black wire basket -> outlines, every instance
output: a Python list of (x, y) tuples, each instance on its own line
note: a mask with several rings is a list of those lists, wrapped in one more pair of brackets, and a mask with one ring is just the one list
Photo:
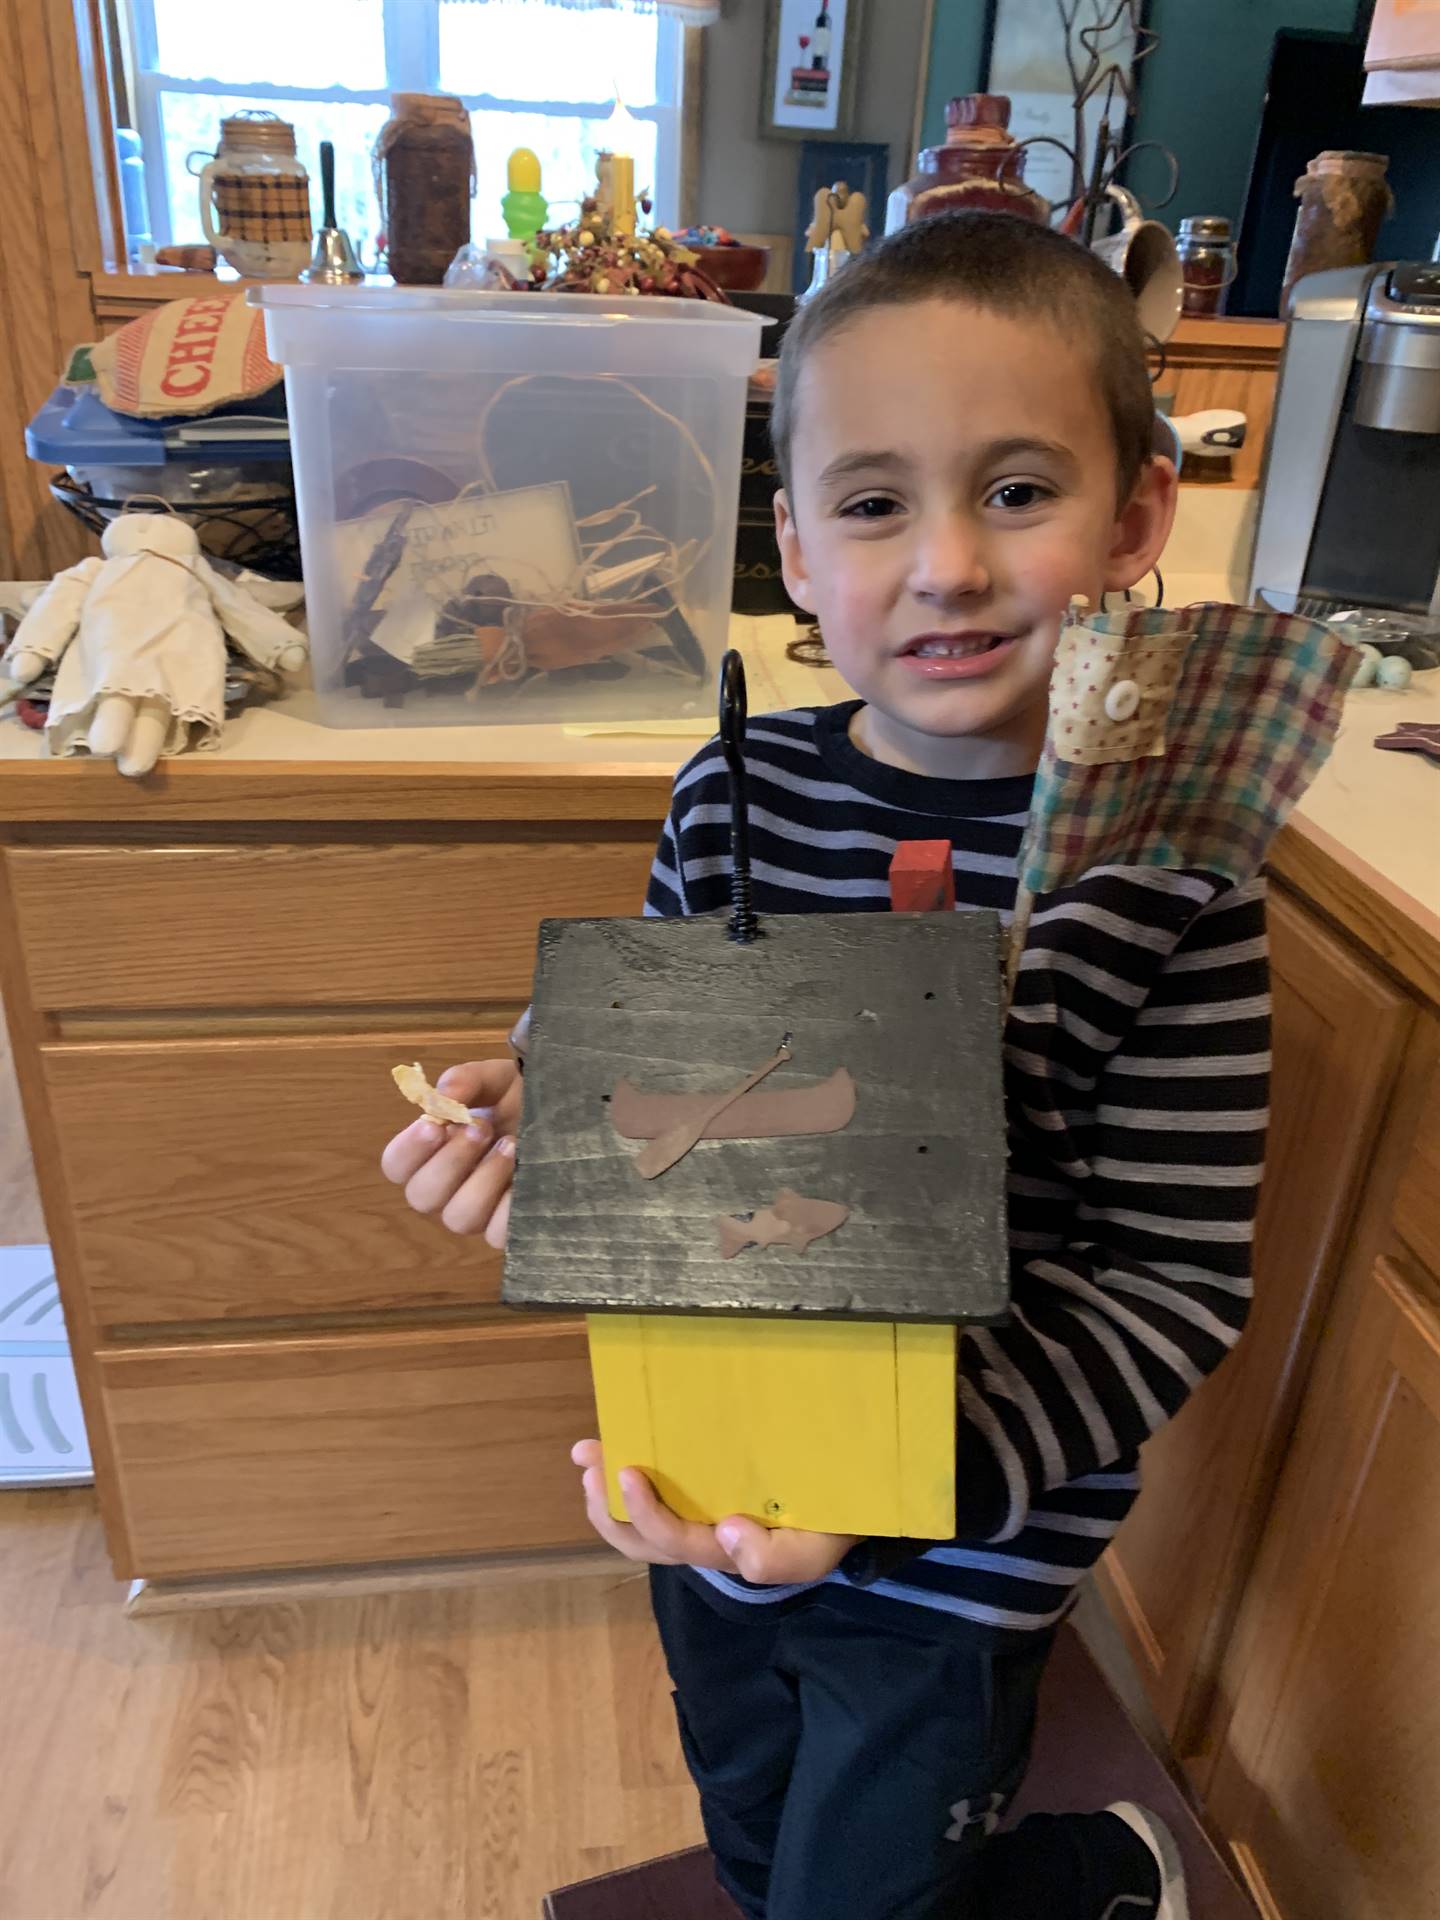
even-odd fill
[(141, 511), (170, 512), (194, 528), (203, 554), (278, 580), (299, 581), (303, 578), (294, 487), (278, 485), (273, 492), (256, 498), (209, 503), (194, 500), (171, 501), (145, 496), (112, 499), (99, 496), (86, 484), (63, 472), (50, 480), (51, 495), (96, 535), (121, 513)]

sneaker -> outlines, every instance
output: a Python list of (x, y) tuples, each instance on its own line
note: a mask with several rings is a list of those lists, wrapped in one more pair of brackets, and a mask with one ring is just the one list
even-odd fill
[(1161, 1890), (1154, 1920), (1189, 1920), (1189, 1908), (1182, 1862), (1177, 1842), (1170, 1830), (1154, 1812), (1133, 1802), (1124, 1801), (1110, 1804), (1106, 1810), (1120, 1819), (1136, 1833), (1154, 1857), (1159, 1873)]

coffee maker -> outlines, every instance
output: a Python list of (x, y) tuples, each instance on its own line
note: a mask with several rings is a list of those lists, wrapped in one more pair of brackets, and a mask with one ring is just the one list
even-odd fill
[(1440, 621), (1440, 263), (1374, 265), (1315, 274), (1300, 282), (1293, 299), (1267, 457), (1250, 586), (1251, 601), (1321, 617), (1344, 608), (1367, 608), (1425, 623)]

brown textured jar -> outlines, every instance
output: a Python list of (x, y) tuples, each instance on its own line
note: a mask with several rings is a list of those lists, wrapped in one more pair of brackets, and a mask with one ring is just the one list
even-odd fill
[(399, 92), (392, 96), (392, 114), (377, 139), (374, 156), (375, 183), (384, 221), (390, 270), (397, 284), (439, 285), (457, 250), (470, 239), (470, 204), (475, 184), (475, 156), (469, 116), (461, 99), (449, 95)]
[(1385, 177), (1389, 156), (1349, 150), (1325, 150), (1312, 159), (1294, 189), (1300, 205), (1283, 283), (1279, 313), (1287, 315), (1296, 282), (1313, 273), (1368, 263), (1373, 258), (1379, 229), (1395, 204)]

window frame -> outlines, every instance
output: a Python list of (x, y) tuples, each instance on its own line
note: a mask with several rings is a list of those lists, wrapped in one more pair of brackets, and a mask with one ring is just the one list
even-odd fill
[[(387, 106), (394, 91), (439, 91), (439, 8), (445, 4), (484, 4), (486, 0), (382, 0), (387, 84), (379, 89), (324, 88), (232, 83), (215, 78), (196, 81), (169, 75), (159, 69), (154, 0), (126, 0), (133, 123), (141, 138), (145, 161), (145, 184), (152, 236), (158, 246), (174, 243), (164, 171), (160, 95), (166, 92), (253, 100), (257, 106), (301, 102)], [(656, 103), (644, 107), (625, 104), (634, 119), (656, 124), (656, 179), (653, 184), (657, 222), (681, 225), (687, 28), (670, 14), (656, 12)], [(608, 93), (586, 102), (511, 99), (480, 92), (459, 95), (468, 112), (521, 112), (573, 119), (604, 119), (614, 104)]]

